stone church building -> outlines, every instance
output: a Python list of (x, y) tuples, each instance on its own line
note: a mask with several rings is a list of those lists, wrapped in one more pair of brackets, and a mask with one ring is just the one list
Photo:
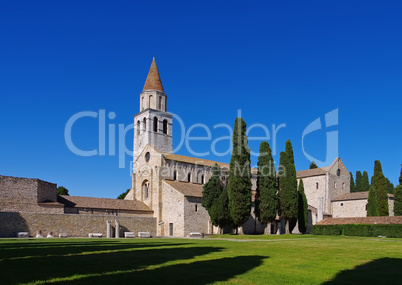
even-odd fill
[[(140, 99), (140, 111), (134, 118), (134, 147), (132, 187), (125, 200), (72, 196), (58, 196), (56, 184), (34, 179), (0, 176), (0, 237), (15, 236), (15, 232), (26, 231), (33, 237), (36, 231), (59, 233), (65, 233), (69, 236), (86, 236), (90, 233), (101, 233), (106, 237), (106, 225), (110, 226), (111, 221), (116, 223), (115, 231), (121, 236), (126, 232), (150, 232), (152, 236), (166, 236), (185, 237), (194, 232), (214, 235), (219, 230), (211, 224), (208, 213), (201, 205), (203, 186), (212, 176), (212, 168), (216, 163), (224, 170), (229, 170), (229, 164), (191, 157), (173, 154), (172, 120), (173, 116), (167, 112), (167, 99), (155, 60), (153, 59)], [(366, 217), (367, 192), (349, 193), (350, 179), (349, 172), (340, 158), (336, 158), (330, 166), (321, 168), (297, 171), (297, 179), (303, 179), (309, 210), (309, 227), (327, 217)], [(278, 217), (269, 227), (256, 221), (252, 208), (250, 217), (240, 230), (245, 234), (276, 233), (283, 231), (283, 224)], [(257, 176), (257, 170), (252, 168), (252, 201), (255, 195)], [(393, 195), (389, 195), (390, 215), (393, 215)]]

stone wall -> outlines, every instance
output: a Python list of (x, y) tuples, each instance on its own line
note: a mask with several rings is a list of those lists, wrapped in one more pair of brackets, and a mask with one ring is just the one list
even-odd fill
[(162, 211), (162, 223), (163, 230), (161, 230), (161, 235), (169, 236), (169, 224), (172, 223), (173, 225), (173, 236), (178, 237), (184, 237), (184, 201), (185, 199), (183, 195), (166, 183), (162, 183), (163, 198)]
[(20, 178), (16, 177), (0, 176), (0, 212), (25, 212), (48, 213), (63, 213), (63, 207), (57, 203), (50, 205), (38, 205), (38, 202), (56, 202), (57, 198), (57, 185), (37, 179)]
[[(343, 194), (350, 193), (350, 175), (348, 171), (341, 160), (338, 158), (331, 166), (328, 172), (328, 189), (327, 196), (324, 200), (324, 212), (331, 214), (333, 213), (332, 208), (332, 200), (333, 200)], [(338, 168), (340, 173), (338, 174)]]
[(107, 220), (112, 220), (112, 226), (115, 226), (115, 220), (118, 220), (120, 224), (120, 236), (124, 236), (124, 231), (133, 231), (137, 233), (140, 231), (150, 232), (152, 236), (156, 236), (156, 219), (152, 217), (117, 217), (107, 216), (63, 214), (28, 213), (0, 212), (0, 219), (1, 223), (0, 230), (0, 237), (15, 237), (17, 232), (22, 231), (29, 232), (30, 236), (35, 236), (39, 229), (45, 237), (48, 232), (52, 232), (55, 237), (60, 233), (66, 233), (70, 237), (88, 237), (88, 233), (102, 233), (106, 238)]
[(366, 209), (367, 199), (362, 199), (358, 200), (336, 201), (332, 202), (333, 214), (333, 218), (360, 217), (366, 217), (367, 213)]
[(210, 218), (208, 213), (206, 209), (201, 206), (201, 198), (193, 197), (185, 197), (184, 202), (184, 236), (188, 236), (192, 232), (198, 232), (202, 233), (207, 234), (211, 231), (210, 228)]
[[(366, 207), (368, 200), (366, 199), (355, 199), (357, 200), (352, 200), (336, 201), (332, 202), (333, 214), (333, 218), (341, 218), (362, 217), (367, 217), (367, 212)], [(389, 211), (389, 216), (394, 216), (394, 197), (389, 197), (388, 201)]]
[[(318, 198), (320, 197), (324, 197), (325, 195), (326, 183), (326, 179), (325, 175), (319, 175), (321, 176), (316, 176), (306, 177), (302, 178), (304, 186), (305, 194), (307, 199), (308, 205), (312, 206), (317, 209), (319, 208), (319, 202)], [(298, 179), (298, 184), (300, 183), (300, 179)]]

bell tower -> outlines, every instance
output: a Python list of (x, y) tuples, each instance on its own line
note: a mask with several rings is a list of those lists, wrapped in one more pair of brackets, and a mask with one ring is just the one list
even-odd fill
[(160, 151), (162, 152), (171, 153), (173, 149), (172, 142), (172, 114), (167, 113), (167, 97), (164, 91), (154, 56), (153, 58), (150, 69), (141, 94), (140, 95), (140, 112), (134, 116), (134, 163), (146, 145), (150, 144)]

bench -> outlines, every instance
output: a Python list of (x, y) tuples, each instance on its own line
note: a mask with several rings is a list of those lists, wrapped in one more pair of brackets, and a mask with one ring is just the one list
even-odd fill
[(88, 234), (89, 238), (100, 238), (104, 235), (101, 233), (90, 233)]
[(68, 237), (67, 233), (60, 233), (59, 236), (59, 238), (67, 238)]
[(17, 232), (17, 237), (20, 238), (28, 238), (29, 236), (29, 232)]
[(138, 232), (138, 237), (141, 238), (150, 238), (151, 237), (150, 232)]
[(196, 232), (192, 232), (188, 235), (192, 238), (204, 238), (204, 234), (202, 233)]
[(124, 237), (127, 238), (135, 238), (135, 232), (124, 232)]

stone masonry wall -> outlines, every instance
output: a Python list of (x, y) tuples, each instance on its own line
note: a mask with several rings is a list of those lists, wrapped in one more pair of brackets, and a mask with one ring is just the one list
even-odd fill
[(38, 205), (38, 202), (51, 201), (55, 202), (57, 198), (57, 185), (37, 179), (20, 178), (16, 177), (0, 176), (0, 212), (25, 212), (48, 213), (63, 213), (63, 207), (47, 207), (43, 205)]
[(30, 213), (0, 212), (0, 219), (1, 223), (0, 230), (0, 237), (15, 237), (17, 232), (22, 231), (29, 232), (30, 236), (35, 236), (38, 230), (42, 231), (42, 235), (46, 236), (48, 232), (52, 232), (55, 237), (60, 233), (66, 233), (70, 237), (88, 237), (88, 233), (102, 233), (106, 238), (107, 220), (111, 220), (113, 228), (117, 219), (120, 224), (120, 237), (124, 237), (124, 231), (134, 231), (136, 234), (140, 231), (150, 232), (152, 236), (156, 236), (156, 219), (152, 217), (117, 217), (88, 215), (60, 214)]
[(173, 225), (173, 236), (178, 237), (184, 237), (184, 201), (185, 199), (183, 195), (173, 188), (166, 183), (163, 183), (162, 186), (163, 195), (162, 216), (163, 228), (164, 226), (163, 234), (168, 237), (169, 233), (169, 224), (172, 223)]
[(201, 206), (201, 198), (193, 197), (185, 197), (184, 202), (184, 236), (188, 236), (192, 232), (198, 232), (206, 234), (209, 233), (209, 223), (210, 219), (207, 210)]

